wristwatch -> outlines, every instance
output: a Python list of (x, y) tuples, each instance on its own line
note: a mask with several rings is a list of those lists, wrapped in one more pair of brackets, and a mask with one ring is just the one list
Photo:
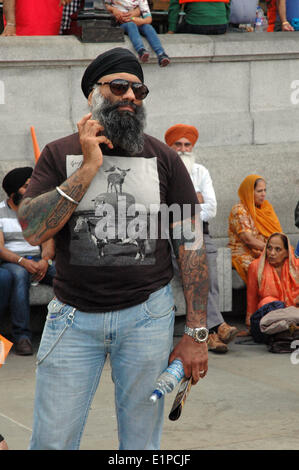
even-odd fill
[(184, 333), (192, 337), (196, 342), (201, 343), (207, 341), (209, 333), (208, 329), (204, 327), (195, 328), (191, 328), (187, 326), (185, 326)]
[(52, 259), (42, 258), (49, 264), (47, 265), (52, 266), (53, 262), (53, 260)]

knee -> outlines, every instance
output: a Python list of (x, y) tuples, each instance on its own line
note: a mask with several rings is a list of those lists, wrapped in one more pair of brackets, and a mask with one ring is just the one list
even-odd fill
[(17, 269), (14, 270), (13, 275), (14, 281), (18, 283), (28, 283), (29, 286), (30, 280), (30, 275), (28, 271), (24, 268), (20, 266), (18, 266)]
[(6, 288), (10, 288), (10, 287), (12, 284), (13, 280), (13, 276), (8, 270), (4, 269), (0, 269), (0, 284)]
[(144, 24), (140, 27), (144, 32), (148, 31), (152, 31), (153, 30), (155, 31), (153, 27), (151, 24)]
[(137, 25), (133, 22), (127, 22), (129, 23), (125, 23), (126, 27), (126, 30), (129, 32), (138, 31), (138, 29)]

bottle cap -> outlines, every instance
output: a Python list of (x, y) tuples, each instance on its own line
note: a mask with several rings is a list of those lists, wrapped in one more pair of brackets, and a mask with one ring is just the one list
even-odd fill
[(154, 404), (158, 401), (157, 400), (161, 398), (162, 394), (159, 390), (154, 390), (154, 391), (150, 397), (150, 401)]

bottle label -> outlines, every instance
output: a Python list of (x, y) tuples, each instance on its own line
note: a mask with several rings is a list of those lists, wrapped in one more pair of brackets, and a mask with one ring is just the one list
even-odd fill
[(174, 360), (169, 366), (166, 370), (168, 372), (172, 375), (175, 376), (178, 382), (184, 377), (184, 369), (182, 364), (181, 361), (177, 360)]

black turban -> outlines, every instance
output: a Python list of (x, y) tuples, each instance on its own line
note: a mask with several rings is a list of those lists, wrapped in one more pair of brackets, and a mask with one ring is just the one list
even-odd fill
[(142, 83), (144, 79), (142, 68), (136, 56), (126, 48), (116, 47), (101, 54), (92, 62), (90, 63), (85, 72), (82, 79), (81, 86), (83, 93), (87, 99), (92, 89), (94, 84), (103, 76), (115, 73), (123, 73), (123, 72), (132, 74), (138, 77)]
[(4, 178), (2, 184), (2, 186), (4, 190), (7, 194), (9, 196), (14, 193), (15, 193), (24, 185), (27, 180), (31, 177), (33, 170), (31, 167), (23, 167), (19, 168), (16, 168), (9, 172)]

